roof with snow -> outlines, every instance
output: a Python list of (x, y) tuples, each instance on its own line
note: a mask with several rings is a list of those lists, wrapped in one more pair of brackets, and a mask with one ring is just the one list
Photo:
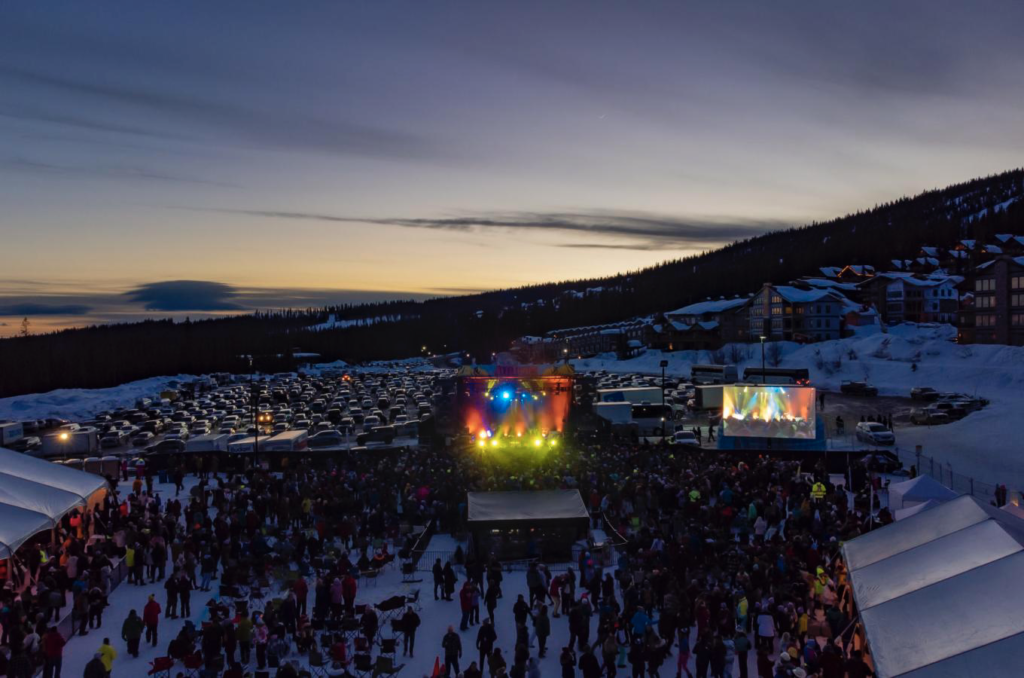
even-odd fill
[(1019, 658), (1024, 655), (1024, 617), (1018, 613), (1024, 603), (1024, 587), (1017, 585), (1024, 573), (1024, 520), (968, 496), (960, 497), (849, 541), (843, 547), (844, 558), (877, 675), (885, 677), (943, 678), (968, 675), (1009, 676), (1019, 673)]
[(688, 305), (665, 314), (668, 316), (699, 315), (715, 313), (719, 313), (737, 308), (747, 303), (747, 298), (734, 298), (730, 299), (709, 300)]
[(827, 278), (834, 278), (838, 276), (841, 271), (841, 267), (828, 266), (819, 268), (820, 273)]
[(838, 292), (831, 290), (814, 289), (806, 290), (790, 286), (774, 286), (772, 289), (781, 296), (786, 301), (792, 303), (810, 303), (823, 300), (835, 300), (840, 301), (846, 298)]
[[(976, 270), (981, 270), (985, 269), (994, 264), (996, 260), (994, 259), (983, 263), (976, 266)], [(1024, 256), (1019, 257), (1014, 257), (1010, 260), (1016, 264), (1020, 266), (1024, 266)]]

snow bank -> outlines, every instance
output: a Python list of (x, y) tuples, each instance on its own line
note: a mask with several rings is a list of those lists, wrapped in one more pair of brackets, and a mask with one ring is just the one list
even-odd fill
[(144, 396), (153, 397), (169, 387), (172, 382), (192, 381), (197, 377), (189, 375), (179, 375), (175, 377), (157, 377), (140, 380), (114, 387), (99, 389), (60, 389), (44, 393), (9, 397), (0, 399), (0, 418), (18, 421), (51, 417), (61, 417), (74, 420), (88, 419), (100, 411), (133, 406), (137, 399)]
[[(770, 342), (766, 345), (767, 365), (773, 366), (772, 353), (777, 349), (781, 354), (780, 367), (804, 367), (810, 371), (812, 383), (820, 389), (837, 390), (843, 380), (867, 380), (879, 388), (881, 394), (907, 396), (913, 386), (930, 386), (942, 391), (968, 392), (995, 399), (1002, 396), (1019, 396), (1024, 390), (1024, 348), (999, 345), (960, 345), (953, 343), (957, 331), (949, 325), (905, 325), (890, 328), (886, 334), (875, 328), (860, 328), (853, 337), (805, 345), (788, 342)], [(761, 366), (761, 350), (758, 344), (728, 345), (719, 352), (683, 351), (666, 353), (652, 350), (632, 359), (618, 360), (611, 354), (571, 361), (578, 371), (598, 370), (660, 374), (659, 361), (668, 360), (667, 374), (688, 379), (692, 365), (713, 362), (735, 363), (741, 374), (744, 367)]]

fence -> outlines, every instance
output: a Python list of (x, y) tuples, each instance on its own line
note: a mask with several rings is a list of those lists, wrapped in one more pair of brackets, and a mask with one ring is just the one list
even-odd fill
[[(972, 476), (957, 472), (949, 461), (944, 463), (931, 457), (926, 456), (915, 450), (897, 447), (890, 451), (897, 456), (905, 469), (909, 471), (912, 465), (916, 468), (918, 474), (928, 475), (958, 493), (973, 496), (987, 503), (995, 499), (996, 485), (979, 480)], [(852, 450), (869, 448), (858, 444), (852, 429), (857, 425), (853, 422), (841, 435), (835, 430), (834, 421), (826, 419), (826, 426), (829, 445), (833, 449), (846, 449), (842, 446), (847, 446)]]
[[(58, 630), (65, 639), (69, 639), (75, 635), (75, 623), (78, 621), (73, 614), (74, 603), (73, 599), (66, 613), (57, 624)], [(127, 576), (128, 569), (123, 559), (119, 559), (113, 567), (111, 574), (110, 587), (111, 594)], [(119, 620), (114, 620), (114, 624), (119, 623)]]
[(905, 468), (909, 470), (911, 466), (915, 467), (919, 475), (928, 475), (942, 484), (956, 492), (973, 496), (988, 503), (995, 499), (996, 485), (978, 480), (972, 476), (956, 472), (949, 462), (944, 463), (915, 451), (904, 449), (897, 447), (894, 451)]

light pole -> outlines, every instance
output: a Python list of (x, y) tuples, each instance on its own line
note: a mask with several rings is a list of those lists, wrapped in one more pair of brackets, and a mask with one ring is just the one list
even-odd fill
[(660, 365), (662, 373), (661, 378), (661, 394), (662, 426), (662, 437), (665, 437), (665, 424), (664, 426), (665, 419), (664, 415), (665, 411), (665, 372), (668, 365), (668, 361), (664, 359), (660, 361)]
[(767, 337), (763, 335), (760, 336), (761, 352), (762, 371), (761, 378), (762, 376), (761, 383), (762, 385), (766, 383), (765, 366), (765, 342)]

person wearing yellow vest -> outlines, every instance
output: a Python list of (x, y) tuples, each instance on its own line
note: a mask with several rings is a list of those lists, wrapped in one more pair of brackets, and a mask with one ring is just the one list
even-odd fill
[(811, 495), (814, 500), (819, 501), (823, 500), (826, 494), (826, 489), (824, 484), (819, 481), (813, 484), (811, 491)]
[(105, 668), (107, 677), (110, 678), (112, 670), (113, 662), (117, 656), (117, 652), (110, 644), (109, 638), (104, 638), (103, 644), (100, 646), (99, 650), (100, 658)]

